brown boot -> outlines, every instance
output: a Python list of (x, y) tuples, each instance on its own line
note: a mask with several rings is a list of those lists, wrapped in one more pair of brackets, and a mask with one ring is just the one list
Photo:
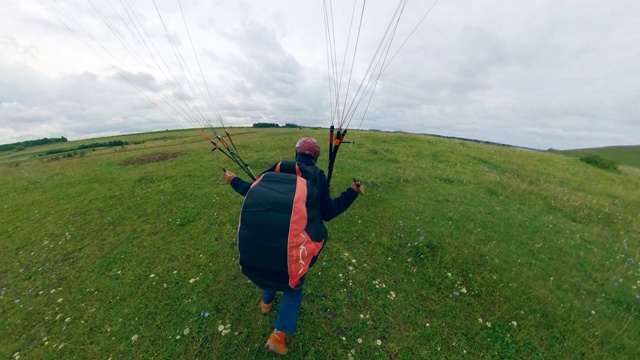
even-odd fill
[(266, 315), (270, 313), (273, 304), (273, 300), (271, 303), (267, 304), (266, 305), (262, 299), (260, 302), (261, 311), (263, 315)]
[(270, 334), (268, 339), (264, 347), (278, 354), (282, 355), (286, 355), (288, 351), (288, 348), (286, 344), (286, 333), (274, 329), (272, 333)]

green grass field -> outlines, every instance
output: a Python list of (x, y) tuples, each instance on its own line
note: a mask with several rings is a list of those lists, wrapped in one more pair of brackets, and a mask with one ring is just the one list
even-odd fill
[[(331, 189), (335, 197), (357, 176), (366, 186), (366, 193), (345, 213), (328, 224), (330, 238), (317, 264), (308, 273), (298, 333), (291, 337), (289, 359), (441, 359), (461, 358), (514, 359), (639, 359), (640, 319), (640, 175), (631, 171), (609, 172), (590, 166), (575, 158), (552, 153), (418, 135), (353, 131), (339, 154)], [(258, 305), (260, 291), (242, 275), (237, 264), (235, 233), (242, 199), (228, 186), (215, 184), (223, 166), (240, 174), (240, 170), (221, 154), (213, 152), (197, 131), (173, 131), (108, 138), (129, 141), (145, 141), (136, 145), (79, 152), (69, 157), (37, 155), (68, 142), (0, 154), (0, 357), (28, 359), (232, 359), (268, 359), (276, 357), (262, 348), (276, 315), (260, 316)], [(326, 139), (326, 130), (272, 129), (230, 129), (242, 155), (257, 173), (281, 158), (292, 158), (295, 141), (304, 134)], [(166, 161), (121, 165), (125, 162), (156, 154), (177, 154)]]
[(640, 145), (638, 146), (616, 146), (596, 148), (559, 151), (557, 152), (559, 153), (579, 158), (584, 156), (595, 155), (611, 160), (620, 165), (630, 167), (640, 168)]

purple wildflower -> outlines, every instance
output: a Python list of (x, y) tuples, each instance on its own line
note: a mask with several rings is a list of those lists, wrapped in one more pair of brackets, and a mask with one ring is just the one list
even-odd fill
[(421, 235), (420, 238), (420, 240), (424, 240), (424, 235)]
[(454, 291), (453, 294), (453, 295), (458, 296), (459, 294), (459, 292), (458, 291)]
[(627, 263), (632, 264), (636, 263), (634, 262), (636, 261), (632, 258), (628, 258), (627, 261)]
[(209, 316), (209, 312), (207, 311), (203, 311), (201, 314), (201, 316), (207, 317)]
[(617, 287), (619, 285), (618, 282), (614, 282), (613, 285)]

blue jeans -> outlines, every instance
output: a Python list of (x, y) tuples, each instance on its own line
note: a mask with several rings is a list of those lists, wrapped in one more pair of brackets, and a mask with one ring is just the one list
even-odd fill
[[(281, 298), (274, 327), (278, 330), (287, 333), (294, 333), (297, 329), (297, 323), (303, 298), (302, 286), (299, 290), (284, 291)], [(268, 304), (275, 300), (276, 291), (270, 290), (263, 290), (262, 299), (265, 304)]]

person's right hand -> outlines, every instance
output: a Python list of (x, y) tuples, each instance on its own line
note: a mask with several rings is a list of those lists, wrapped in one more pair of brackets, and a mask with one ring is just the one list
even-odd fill
[(352, 189), (358, 193), (364, 195), (365, 186), (359, 182), (355, 181), (353, 181), (351, 185), (351, 189)]

